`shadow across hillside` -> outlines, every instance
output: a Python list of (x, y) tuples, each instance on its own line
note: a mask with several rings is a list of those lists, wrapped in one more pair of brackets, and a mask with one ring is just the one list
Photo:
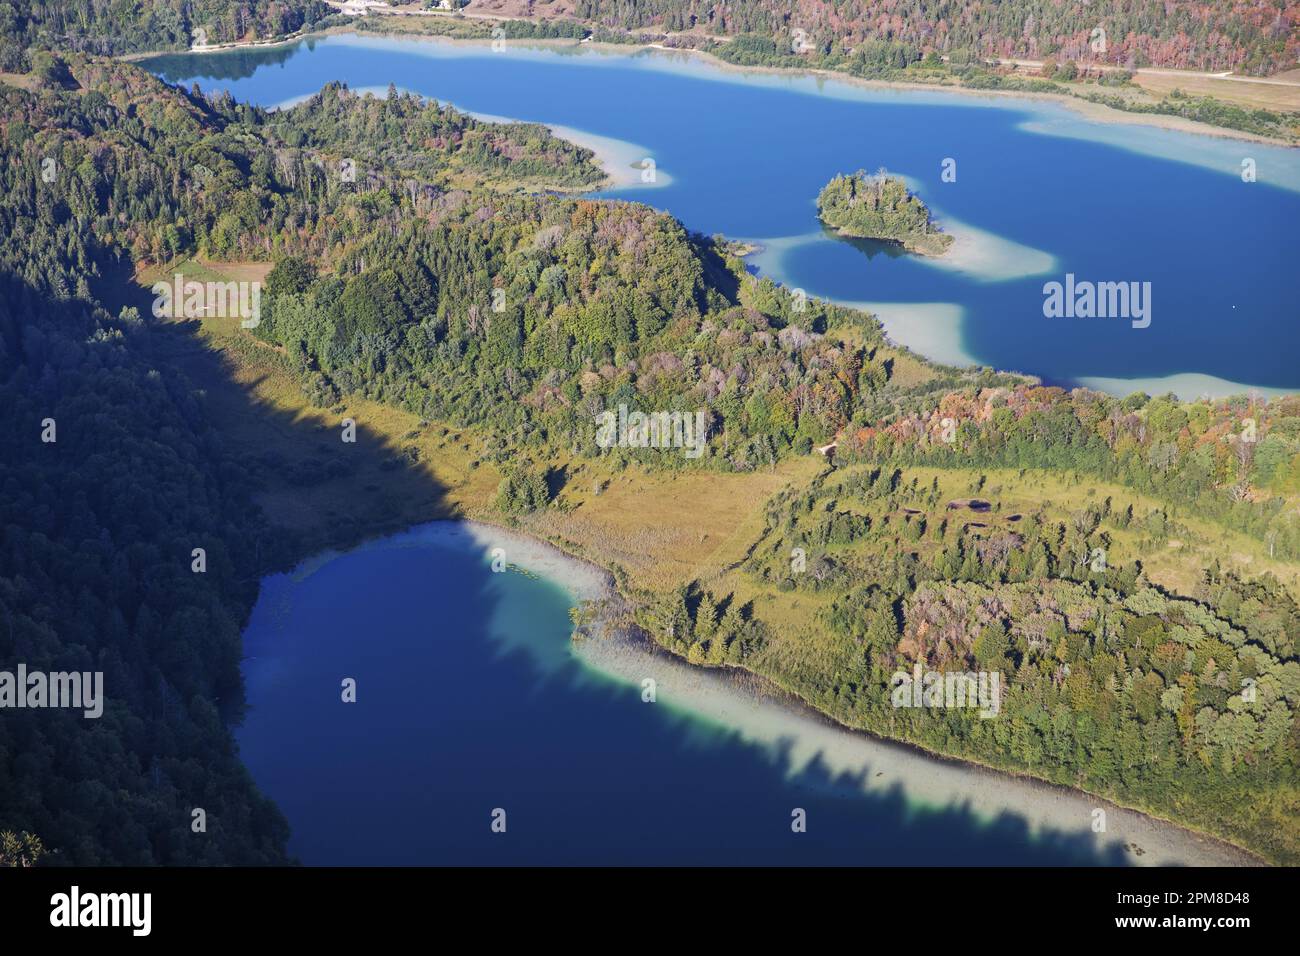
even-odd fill
[[(459, 509), (447, 500), (446, 489), (408, 453), (409, 444), (385, 433), (344, 404), (327, 410), (308, 405), (300, 395), (290, 394), (279, 402), (258, 396), (257, 389), (273, 378), (276, 389), (297, 387), (289, 371), (274, 366), (288, 362), (277, 350), (246, 334), (213, 342), (201, 335), (198, 320), (158, 322), (151, 332), (156, 355), (184, 372), (195, 387), (213, 427), (218, 430), (233, 462), (246, 474), (252, 496), (286, 544), (258, 573), (284, 569), (319, 550), (347, 547), (369, 538), (430, 520), (459, 517)], [(258, 368), (256, 362), (270, 363), (270, 368)]]
[[(435, 477), (403, 454), (402, 442), (358, 419), (355, 442), (344, 443), (335, 412), (268, 400), (263, 394), (283, 356), (247, 335), (209, 337), (198, 321), (147, 321), (145, 353), (158, 366), (183, 374), (197, 413), (222, 449), (224, 475), (264, 506), (265, 522), (243, 576), (258, 595), (244, 634), (246, 700), (238, 747), (258, 786), (285, 813), (292, 831), (291, 851), (309, 864), (631, 864), (1123, 865), (1129, 861), (1118, 844), (1098, 852), (1089, 832), (1034, 834), (1014, 812), (983, 822), (965, 806), (921, 810), (906, 799), (900, 786), (864, 793), (872, 768), (836, 774), (819, 758), (797, 770), (789, 745), (770, 749), (667, 707), (642, 704), (639, 687), (601, 679), (568, 652), (568, 598), (548, 582), (518, 574), (494, 575), (482, 547), (431, 542), (424, 532), (399, 530), (459, 514)], [(324, 549), (346, 549), (395, 530), (397, 534), (320, 562), (303, 562)], [(794, 807), (807, 811), (808, 831), (795, 834), (790, 825)], [(505, 834), (490, 827), (497, 809), (509, 815)], [(268, 364), (260, 373), (245, 348)], [(348, 681), (356, 688), (356, 701), (344, 699)]]
[[(230, 374), (229, 357), (198, 337), (196, 323), (163, 324), (152, 318), (147, 290), (110, 291), (121, 282), (120, 263), (104, 261), (99, 301), (42, 287), (8, 269), (0, 270), (0, 424), (12, 440), (0, 460), (0, 541), (0, 670), (84, 674), (99, 703), (6, 711), (0, 747), (0, 817), (8, 829), (34, 834), (47, 848), (42, 863), (211, 865), (282, 863), (288, 828), (276, 808), (253, 788), (227, 728), (244, 714), (240, 637), (266, 572), (292, 566), (322, 546), (347, 546), (390, 524), (453, 513), (442, 488), (416, 469), (395, 467), (390, 445), (358, 421), (356, 442), (336, 449), (317, 430), (316, 415), (278, 413)], [(291, 523), (258, 504), (276, 497), (308, 501)], [(394, 483), (365, 494), (369, 477), (390, 474)], [(133, 305), (142, 318), (111, 319)], [(311, 507), (326, 499), (341, 503), (332, 509)]]

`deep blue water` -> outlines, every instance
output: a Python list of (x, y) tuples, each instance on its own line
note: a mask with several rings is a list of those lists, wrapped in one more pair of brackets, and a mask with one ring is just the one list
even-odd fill
[[(665, 208), (698, 232), (761, 240), (812, 235), (767, 268), (782, 282), (837, 300), (882, 303), (955, 303), (963, 309), (960, 349), (981, 364), (1033, 373), (1065, 385), (1093, 376), (1134, 379), (1196, 373), (1250, 386), (1300, 389), (1300, 284), (1295, 229), (1300, 220), (1300, 151), (1144, 128), (1096, 126), (1053, 104), (926, 93), (852, 91), (842, 83), (780, 77), (739, 77), (653, 52), (634, 56), (512, 49), (501, 55), (481, 46), (334, 37), (267, 51), (160, 57), (146, 64), (168, 80), (229, 91), (238, 98), (270, 106), (312, 93), (333, 79), (357, 89), (395, 84), (482, 113), (564, 125), (639, 145), (672, 180), (665, 187), (610, 192)], [(1047, 272), (1000, 281), (935, 267), (910, 256), (867, 255), (849, 243), (820, 235), (814, 196), (833, 174), (883, 166), (908, 178), (938, 214), (1055, 258)], [(1068, 272), (1091, 281), (1135, 281), (1152, 283), (1152, 325), (1136, 330), (1125, 320), (1044, 318), (1042, 285)], [(1258, 182), (1242, 183), (1239, 164), (1248, 156), (1258, 164)], [(957, 182), (942, 183), (943, 159), (957, 160)]]
[[(1103, 862), (1090, 849), (1090, 833), (1030, 837), (1014, 813), (984, 824), (960, 809), (929, 811), (911, 807), (896, 790), (863, 795), (860, 776), (834, 778), (819, 762), (792, 777), (784, 755), (659, 704), (642, 703), (639, 688), (592, 673), (569, 649), (568, 594), (553, 584), (515, 571), (493, 574), (482, 548), (442, 536), (429, 525), (336, 557), (308, 574), (266, 578), (245, 636), (248, 715), (237, 735), (242, 756), (259, 785), (284, 811), (294, 829), (290, 849), (306, 863), (325, 864), (1054, 864)], [(796, 835), (789, 827), (794, 806), (807, 810), (808, 832)], [(506, 833), (491, 832), (491, 813), (506, 810)], [(356, 680), (356, 702), (342, 701), (343, 679)], [(1123, 863), (1118, 849), (1103, 861)]]

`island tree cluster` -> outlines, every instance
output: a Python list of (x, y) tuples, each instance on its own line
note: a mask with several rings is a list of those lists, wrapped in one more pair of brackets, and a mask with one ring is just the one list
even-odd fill
[(844, 236), (896, 242), (911, 251), (929, 255), (942, 255), (952, 243), (953, 237), (939, 230), (924, 202), (909, 190), (906, 181), (881, 169), (873, 176), (861, 171), (851, 175), (837, 175), (822, 189), (817, 198), (818, 216), (825, 224)]

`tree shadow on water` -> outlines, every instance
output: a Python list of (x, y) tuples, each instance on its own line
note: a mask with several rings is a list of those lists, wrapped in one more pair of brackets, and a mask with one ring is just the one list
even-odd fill
[[(253, 338), (208, 340), (193, 321), (153, 326), (153, 355), (186, 372), (232, 461), (244, 469), (249, 494), (267, 513), (266, 532), (239, 564), (266, 574), (244, 635), (247, 710), (238, 734), (241, 755), (261, 790), (279, 806), (293, 831), (289, 848), (307, 864), (942, 865), (1124, 865), (1122, 847), (1096, 848), (1091, 832), (1031, 832), (1026, 819), (1009, 811), (988, 822), (964, 805), (918, 809), (899, 785), (866, 791), (873, 769), (836, 773), (819, 754), (796, 771), (792, 740), (765, 747), (666, 707), (643, 704), (639, 686), (597, 679), (575, 658), (554, 664), (569, 639), (568, 599), (548, 583), (517, 574), (494, 575), (481, 546), (445, 541), (421, 523), (459, 515), (431, 471), (402, 454), (405, 439), (391, 439), (357, 415), (355, 443), (342, 443), (340, 413), (274, 401), (275, 360)], [(345, 553), (303, 565), (304, 558), (332, 548)], [(806, 832), (791, 829), (794, 809), (806, 812)]]
[[(537, 651), (502, 641), (501, 629), (532, 628), (532, 641), (568, 642), (567, 600), (544, 582), (518, 575), (494, 576), (476, 550), (428, 542), (417, 530), (343, 555), (304, 579), (272, 579), (247, 632), (250, 652), (259, 655), (249, 681), (252, 708), (240, 742), (256, 777), (284, 809), (295, 829), (293, 849), (308, 864), (917, 865), (1122, 864), (1119, 853), (1094, 851), (1090, 833), (1031, 835), (1025, 821), (1009, 813), (989, 824), (963, 806), (921, 811), (906, 799), (900, 786), (863, 793), (873, 770), (835, 774), (819, 756), (796, 772), (790, 742), (767, 748), (665, 705), (643, 703), (640, 685), (599, 679), (574, 657), (557, 669), (540, 660)], [(338, 703), (340, 674), (357, 680), (358, 703)], [(806, 811), (806, 833), (791, 829), (795, 807)]]

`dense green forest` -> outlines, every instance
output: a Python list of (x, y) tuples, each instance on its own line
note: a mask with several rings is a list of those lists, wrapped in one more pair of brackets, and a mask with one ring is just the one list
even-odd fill
[(484, 181), (513, 188), (529, 183), (551, 189), (590, 189), (605, 179), (590, 150), (554, 137), (540, 124), (496, 124), (480, 122), (453, 109), (391, 87), (384, 98), (356, 95), (338, 83), (331, 83), (292, 111), (257, 114), (257, 122), (290, 147), (366, 160), (365, 177), (380, 175), (389, 180), (403, 175), (442, 185), (457, 183), (477, 185)]
[(735, 64), (804, 69), (811, 68), (833, 70), (869, 80), (959, 84), (969, 89), (1074, 95), (1124, 111), (1178, 116), (1231, 129), (1268, 136), (1294, 138), (1295, 113), (1246, 108), (1205, 96), (1172, 95), (1153, 101), (1117, 92), (1135, 92), (1128, 83), (1132, 74), (1121, 71), (1095, 74), (1085, 87), (1072, 87), (1059, 82), (1081, 78), (1081, 71), (1072, 59), (1056, 67), (1048, 60), (1046, 76), (1024, 76), (993, 68), (982, 57), (962, 48), (942, 56), (933, 47), (894, 38), (871, 39), (850, 50), (836, 44), (796, 53), (781, 35), (744, 34), (709, 50), (718, 58)]
[[(102, 718), (85, 720), (79, 710), (6, 710), (0, 725), (0, 828), (39, 834), (58, 863), (263, 863), (283, 861), (287, 827), (276, 809), (258, 795), (234, 751), (222, 721), (238, 714), (242, 702), (240, 630), (256, 591), (255, 570), (276, 548), (248, 501), (248, 486), (222, 455), (220, 438), (184, 379), (149, 360), (146, 328), (130, 313), (113, 316), (90, 300), (27, 281), (21, 273), (42, 266), (39, 253), (22, 262), (5, 255), (0, 276), (0, 416), (9, 439), (0, 465), (2, 546), (0, 550), (0, 659), (43, 671), (102, 671), (107, 701)], [(5, 148), (4, 192), (34, 193), (29, 171), (18, 168)], [(207, 812), (208, 832), (201, 837), (190, 830), (193, 807)], [(206, 550), (207, 574), (191, 573), (192, 548)], [(55, 442), (43, 442), (44, 423), (53, 423)], [(6, 203), (4, 227), (11, 226), (14, 210)]]
[[(169, 186), (138, 137), (145, 122), (131, 121), (101, 93), (52, 91), (38, 96), (1, 86), (0, 186), (0, 413), (8, 440), (0, 465), (2, 545), (0, 549), (0, 659), (25, 661), (32, 670), (103, 670), (107, 700), (103, 718), (89, 721), (73, 710), (6, 711), (0, 732), (0, 829), (39, 834), (53, 863), (262, 863), (283, 861), (287, 827), (276, 809), (256, 793), (222, 723), (242, 707), (240, 628), (257, 590), (255, 569), (271, 559), (276, 546), (248, 500), (248, 484), (223, 454), (219, 435), (184, 378), (150, 360), (149, 331), (134, 308), (110, 309), (91, 287), (108, 287), (130, 263), (121, 236), (121, 204), (135, 201), (163, 216), (176, 204), (153, 206)], [(191, 833), (191, 810), (198, 807), (209, 815), (206, 837)], [(191, 553), (198, 546), (207, 552), (207, 572), (191, 573)], [(56, 155), (62, 167), (41, 164)]]
[(952, 237), (941, 232), (933, 222), (930, 211), (920, 198), (911, 193), (902, 177), (890, 176), (883, 169), (871, 176), (862, 171), (852, 175), (837, 175), (823, 188), (816, 199), (819, 218), (841, 235), (897, 242), (910, 251), (939, 256), (952, 244)]
[[(1007, 512), (1000, 503), (1009, 488), (974, 482), (983, 498), (946, 499), (938, 484), (897, 467), (845, 466), (769, 502), (766, 529), (744, 567), (753, 580), (788, 592), (827, 593), (835, 599), (817, 615), (821, 638), (791, 654), (763, 647), (764, 627), (727, 606), (722, 629), (713, 597), (690, 587), (646, 607), (642, 622), (665, 646), (702, 664), (741, 661), (848, 725), (1130, 801), (1232, 836), (1279, 859), (1300, 859), (1292, 818), (1300, 792), (1300, 647), (1300, 606), (1275, 580), (1247, 582), (1214, 566), (1206, 569), (1192, 597), (1171, 596), (1148, 582), (1139, 563), (1108, 564), (1115, 536), (1136, 530), (1148, 542), (1161, 542), (1174, 531), (1166, 514), (1079, 496), (1067, 520)], [(918, 664), (930, 671), (1000, 673), (1005, 681), (997, 720), (962, 708), (912, 709), (891, 706), (891, 676)]]
[[(1086, 59), (1135, 67), (1150, 65), (1211, 71), (1231, 69), (1264, 73), (1293, 67), (1300, 56), (1300, 8), (1288, 0), (1257, 4), (1244, 0), (1176, 0), (1162, 4), (1151, 0), (1072, 0), (1063, 3), (1046, 0), (928, 0), (906, 3), (883, 0), (754, 0), (732, 4), (717, 0), (577, 0), (572, 12), (579, 18), (609, 27), (632, 29), (654, 27), (669, 31), (703, 30), (716, 34), (754, 34), (780, 38), (788, 45), (794, 30), (800, 30), (807, 48), (827, 54), (882, 41), (899, 41), (917, 48), (933, 48), (945, 54), (963, 50), (977, 56)], [(1105, 49), (1097, 49), (1095, 30), (1105, 31)], [(493, 0), (479, 0), (476, 9), (491, 10)]]
[[(252, 479), (243, 464), (230, 458), (200, 393), (158, 355), (146, 303), (131, 294), (130, 275), (138, 263), (177, 254), (269, 255), (271, 233), (295, 236), (295, 252), (345, 242), (348, 216), (383, 217), (375, 202), (339, 181), (339, 156), (352, 151), (364, 183), (375, 182), (422, 203), (442, 194), (435, 179), (588, 182), (601, 177), (587, 154), (528, 125), (486, 127), (462, 115), (404, 98), (364, 100), (333, 87), (295, 113), (300, 122), (171, 89), (134, 67), (72, 55), (34, 92), (0, 84), (0, 415), (9, 441), (0, 465), (2, 541), (0, 548), (0, 660), (23, 660), (31, 670), (103, 670), (107, 705), (97, 721), (68, 710), (6, 710), (0, 729), (0, 831), (39, 837), (48, 863), (283, 863), (287, 827), (277, 810), (257, 794), (234, 750), (226, 725), (241, 713), (240, 633), (262, 573), (301, 557), (292, 538), (269, 528), (251, 501)], [(399, 121), (420, 149), (383, 134), (384, 126)], [(191, 831), (194, 808), (206, 810), (207, 833)], [(194, 548), (205, 549), (205, 573), (193, 572)], [(353, 148), (369, 137), (374, 153)]]
[(1141, 392), (1121, 399), (1082, 389), (1070, 390), (1023, 385), (1013, 388), (974, 389), (923, 398), (913, 396), (871, 425), (864, 420), (841, 434), (837, 453), (843, 460), (888, 461), (946, 466), (1074, 469), (1124, 484), (1136, 490), (1193, 507), (1198, 514), (1266, 542), (1273, 556), (1300, 559), (1300, 522), (1291, 502), (1300, 490), (1300, 397), (1289, 396), (1264, 403), (1241, 397), (1218, 401), (1181, 402), (1171, 395), (1150, 398)]
[[(1188, 508), (1265, 543), (1277, 558), (1300, 558), (1300, 528), (1288, 504), (1300, 490), (1300, 400), (1198, 402), (1042, 388), (1020, 376), (930, 366), (889, 345), (870, 316), (804, 298), (748, 274), (736, 248), (643, 205), (558, 195), (602, 181), (591, 154), (529, 124), (490, 125), (412, 96), (362, 97), (335, 83), (302, 105), (276, 113), (171, 87), (127, 64), (71, 53), (44, 62), (28, 90), (0, 83), (0, 411), (14, 448), (0, 463), (5, 494), (0, 558), (0, 657), (54, 669), (103, 669), (109, 704), (98, 722), (49, 710), (0, 722), (0, 830), (37, 835), (53, 859), (69, 862), (270, 862), (284, 860), (285, 822), (255, 791), (234, 753), (226, 724), (240, 715), (239, 635), (262, 573), (300, 557), (294, 537), (271, 530), (251, 501), (256, 481), (247, 463), (228, 456), (202, 397), (152, 345), (159, 332), (132, 275), (192, 257), (269, 264), (261, 322), (250, 334), (286, 356), (306, 397), (325, 409), (359, 395), (474, 431), (506, 476), (497, 504), (515, 516), (552, 506), (546, 468), (559, 457), (655, 471), (755, 472), (836, 442), (830, 478), (777, 499), (744, 573), (774, 587), (836, 594), (822, 625), (834, 652), (791, 669), (770, 632), (732, 593), (692, 587), (646, 604), (647, 623), (695, 662), (753, 666), (844, 721), (1080, 785), (1104, 787), (1199, 822), (1259, 787), (1258, 818), (1233, 816), (1233, 833), (1254, 839), (1296, 767), (1295, 604), (1278, 586), (1211, 570), (1194, 596), (1161, 593), (1133, 566), (1082, 572), (1077, 556), (1136, 521), (1158, 538), (1164, 518), (1098, 506), (1068, 525), (1032, 515), (1001, 531), (944, 525), (934, 493), (906, 479), (906, 468), (1076, 470)], [(911, 713), (895, 724), (867, 691), (897, 661), (998, 663), (1014, 675), (1007, 720), (972, 727)], [(622, 405), (645, 412), (704, 413), (708, 440), (699, 459), (642, 447), (603, 447), (594, 439), (599, 413)], [(778, 565), (794, 546), (808, 549), (813, 574), (787, 582)], [(191, 834), (191, 808), (208, 810), (208, 839)], [(1235, 705), (1242, 677), (1257, 681), (1256, 700)], [(192, 548), (206, 548), (207, 572), (191, 572)], [(46, 418), (57, 423), (57, 442), (41, 441)]]
[(773, 32), (743, 32), (719, 37), (710, 32), (664, 33), (663, 26), (621, 29), (602, 20), (574, 21), (562, 11), (536, 7), (533, 13), (545, 19), (493, 21), (450, 16), (420, 20), (414, 26), (408, 18), (375, 16), (353, 19), (348, 27), (361, 32), (404, 33), (412, 31), (464, 39), (488, 39), (498, 29), (508, 40), (585, 37), (604, 43), (652, 43), (670, 48), (700, 50), (733, 65), (838, 71), (864, 80), (964, 87), (968, 89), (1072, 96), (1128, 112), (1176, 116), (1221, 127), (1294, 142), (1300, 134), (1300, 117), (1294, 111), (1246, 107), (1207, 96), (1189, 95), (1176, 90), (1167, 95), (1155, 95), (1134, 84), (1132, 69), (1101, 62), (1091, 51), (1057, 61), (1058, 52), (1048, 54), (1038, 75), (1022, 73), (967, 47), (941, 49), (928, 39), (901, 39), (895, 28), (852, 45), (838, 42), (814, 43), (805, 36), (796, 41), (792, 28), (782, 27)]
[(108, 54), (188, 48), (193, 45), (279, 37), (319, 23), (333, 12), (319, 0), (115, 0), (5, 0), (0, 3), (0, 71), (25, 72), (31, 65), (29, 51), (35, 49), (75, 51)]

